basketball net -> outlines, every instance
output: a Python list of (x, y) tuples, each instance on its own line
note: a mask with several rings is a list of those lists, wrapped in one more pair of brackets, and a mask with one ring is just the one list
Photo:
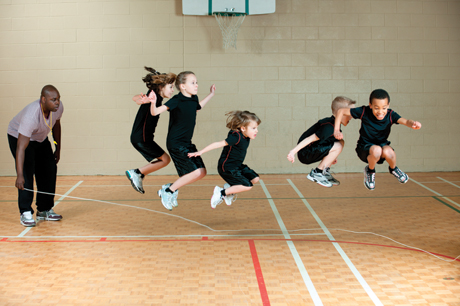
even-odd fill
[(228, 49), (231, 45), (237, 50), (236, 43), (237, 39), (238, 31), (243, 22), (245, 18), (246, 14), (242, 13), (217, 12), (216, 12), (213, 13), (217, 21), (221, 30), (223, 39), (223, 48)]

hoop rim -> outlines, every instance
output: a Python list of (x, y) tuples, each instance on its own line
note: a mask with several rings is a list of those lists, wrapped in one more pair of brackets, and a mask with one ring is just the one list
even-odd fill
[(244, 12), (240, 12), (224, 11), (215, 11), (211, 14), (214, 16), (216, 16), (217, 15), (226, 17), (227, 16), (245, 16), (248, 14)]

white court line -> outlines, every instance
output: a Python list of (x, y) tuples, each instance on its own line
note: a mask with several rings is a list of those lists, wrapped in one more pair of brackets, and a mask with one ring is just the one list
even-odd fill
[[(194, 235), (143, 235), (121, 236), (110, 236), (106, 235), (92, 236), (36, 236), (18, 237), (20, 238), (35, 239), (41, 239), (45, 238), (49, 239), (66, 238), (188, 238), (217, 237), (272, 237), (285, 236), (282, 234), (252, 234), (230, 235), (209, 235), (198, 234)], [(323, 233), (315, 233), (311, 234), (289, 234), (292, 236), (311, 236), (326, 235)], [(8, 236), (0, 235), (0, 237), (5, 238), (18, 238), (17, 236)]]
[[(457, 203), (449, 198), (448, 198), (437, 192), (429, 188), (418, 182), (413, 179), (411, 179), (411, 180), (419, 185), (424, 188), (430, 191), (438, 196), (443, 199), (457, 206), (458, 207), (460, 207), (460, 204)], [(451, 182), (445, 181), (449, 183)], [(441, 177), (440, 179), (442, 179)]]
[[(288, 246), (295, 261), (297, 266), (306, 286), (315, 305), (323, 305), (323, 304), (312, 282), (296, 248), (292, 241), (287, 241)], [(291, 239), (291, 238), (286, 228), (271, 196), (263, 181), (264, 180), (258, 180), (267, 198), (283, 234), (286, 239)]]
[(439, 177), (436, 177), (439, 179), (454, 186), (458, 188), (460, 188), (460, 186), (453, 183), (443, 178)]
[[(83, 181), (79, 181), (79, 182), (72, 187), (72, 188), (67, 191), (67, 193), (60, 197), (58, 201), (55, 202), (53, 207), (56, 207), (60, 202), (61, 201), (76, 188), (82, 183), (83, 183)], [(30, 231), (33, 227), (27, 227), (24, 231), (17, 236), (18, 237), (22, 237)]]
[[(382, 302), (381, 302), (377, 296), (370, 287), (354, 265), (338, 243), (334, 242), (332, 243), (343, 259), (357, 279), (363, 288), (369, 296), (374, 303), (374, 304), (379, 306), (383, 306)], [(296, 192), (306, 206), (317, 222), (326, 234), (330, 241), (335, 241), (335, 239), (329, 231), (328, 229), (323, 223), (319, 217), (315, 212), (308, 202), (307, 202), (302, 194), (292, 182), (290, 179), (286, 179), (289, 183)]]

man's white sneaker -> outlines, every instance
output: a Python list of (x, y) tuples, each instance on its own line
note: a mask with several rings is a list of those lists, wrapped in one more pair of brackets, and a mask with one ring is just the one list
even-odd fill
[(27, 211), (23, 213), (22, 213), (20, 217), (20, 222), (23, 226), (28, 227), (32, 227), (36, 225), (36, 223), (34, 219), (31, 211)]

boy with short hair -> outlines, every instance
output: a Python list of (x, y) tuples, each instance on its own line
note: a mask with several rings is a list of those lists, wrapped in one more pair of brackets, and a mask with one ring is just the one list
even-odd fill
[(421, 128), (421, 123), (417, 121), (409, 120), (403, 118), (391, 109), (389, 109), (390, 99), (388, 92), (382, 89), (376, 89), (370, 94), (369, 101), (369, 106), (364, 106), (353, 109), (340, 109), (336, 118), (334, 135), (337, 139), (342, 140), (343, 136), (340, 130), (340, 121), (343, 116), (351, 116), (355, 119), (361, 119), (360, 135), (356, 149), (359, 158), (364, 162), (368, 164), (364, 170), (364, 185), (369, 190), (375, 190), (375, 164), (381, 164), (386, 160), (389, 165), (389, 172), (395, 176), (400, 183), (406, 183), (410, 178), (396, 166), (396, 155), (388, 140), (392, 124), (402, 124), (416, 130)]
[[(307, 177), (310, 180), (317, 183), (322, 186), (329, 187), (341, 184), (330, 174), (329, 169), (331, 165), (336, 163), (336, 159), (343, 149), (344, 144), (344, 140), (337, 140), (334, 136), (334, 123), (337, 121), (335, 117), (339, 109), (344, 108), (348, 109), (353, 108), (356, 102), (346, 97), (338, 96), (332, 102), (331, 107), (333, 116), (321, 119), (301, 135), (297, 146), (290, 151), (286, 158), (294, 164), (296, 152), (300, 162), (304, 164), (310, 164), (316, 162), (321, 161), (317, 168), (311, 170)], [(350, 115), (341, 117), (340, 123), (346, 126), (351, 119)]]

